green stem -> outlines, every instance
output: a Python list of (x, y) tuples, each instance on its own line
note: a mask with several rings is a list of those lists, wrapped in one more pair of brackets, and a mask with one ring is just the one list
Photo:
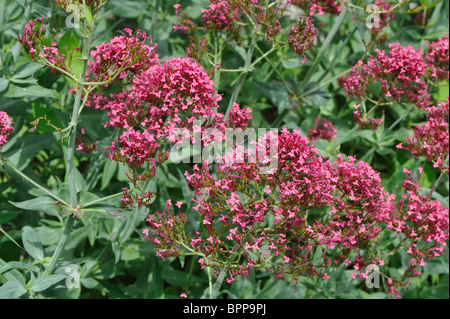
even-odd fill
[(101, 202), (114, 198), (118, 197), (123, 195), (123, 192), (118, 193), (114, 194), (104, 197), (100, 198), (96, 200), (94, 200), (90, 202), (83, 204), (84, 209), (85, 208), (89, 206), (91, 206), (100, 202)]
[[(75, 98), (71, 122), (74, 123), (70, 131), (68, 142), (67, 157), (67, 172), (69, 187), (71, 206), (75, 207), (78, 205), (76, 181), (75, 176), (75, 164), (74, 160), (75, 150), (75, 145), (77, 130), (77, 126), (80, 110), (82, 94), (83, 90), (83, 86), (79, 85)], [(91, 30), (91, 25), (90, 27), (85, 19), (84, 21), (85, 29), (88, 33), (87, 37), (83, 37), (82, 58), (82, 63), (80, 76), (79, 81), (83, 81), (87, 66), (87, 61), (89, 54), (92, 33)]]
[[(218, 50), (218, 38), (215, 33), (214, 36), (214, 87), (217, 93), (220, 87), (220, 75), (221, 71), (220, 69), (221, 61), (222, 49)], [(222, 48), (221, 44), (220, 47)]]
[(211, 300), (213, 293), (212, 280), (211, 267), (207, 267), (207, 271), (208, 277), (210, 298)]
[(382, 141), (386, 134), (393, 130), (394, 127), (403, 120), (412, 112), (413, 108), (412, 108), (407, 112), (405, 113), (392, 124), (391, 124), (387, 130), (385, 130), (379, 139), (379, 141)]
[(47, 275), (51, 274), (52, 271), (55, 265), (58, 260), (61, 253), (70, 235), (75, 220), (75, 216), (69, 215), (66, 220), (66, 224), (62, 235), (47, 267), (42, 276), (43, 277), (47, 276)]
[(433, 185), (432, 184), (430, 195), (432, 195), (432, 194), (436, 188), (437, 188), (444, 177), (445, 175), (444, 171), (441, 171), (440, 175)]
[[(69, 136), (66, 159), (67, 163), (67, 173), (70, 197), (70, 205), (73, 209), (78, 206), (77, 189), (75, 177), (75, 163), (74, 159), (75, 153), (75, 144), (77, 129), (76, 131), (79, 114), (79, 110), (81, 103), (81, 99), (83, 90), (83, 86), (79, 85), (75, 98), (71, 122), (74, 123), (70, 131)], [(51, 258), (50, 262), (43, 275), (44, 276), (50, 275), (69, 237), (73, 227), (75, 216), (69, 215), (66, 219), (66, 224), (63, 233)], [(83, 36), (82, 51), (81, 60), (82, 58), (82, 65), (80, 75), (80, 82), (82, 81), (86, 72), (88, 56), (90, 48), (92, 36), (92, 29), (93, 21), (90, 26), (86, 20), (83, 20), (84, 30), (88, 34)], [(83, 4), (86, 11), (86, 2), (83, 0)]]

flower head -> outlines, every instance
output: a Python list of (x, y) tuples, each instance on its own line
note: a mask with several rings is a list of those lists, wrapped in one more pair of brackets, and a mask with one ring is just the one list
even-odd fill
[(11, 120), (7, 113), (3, 111), (0, 111), (0, 148), (6, 144), (7, 140), (13, 129)]
[(337, 137), (336, 133), (337, 131), (334, 127), (332, 122), (325, 119), (323, 119), (319, 117), (317, 117), (314, 122), (315, 126), (314, 128), (310, 128), (309, 131), (309, 138), (312, 142), (313, 141), (320, 139), (328, 140), (329, 141), (336, 138)]
[(402, 46), (398, 43), (391, 43), (389, 53), (379, 49), (374, 49), (377, 53), (377, 57), (370, 56), (369, 60), (364, 64), (361, 60), (354, 66), (350, 74), (340, 79), (340, 83), (343, 87), (347, 95), (353, 95), (356, 97), (364, 97), (367, 93), (369, 84), (375, 83), (379, 83), (384, 97), (391, 99), (397, 102), (406, 102), (415, 104), (419, 107), (424, 108), (428, 105), (430, 98), (428, 91), (428, 87), (424, 79), (427, 68), (427, 64), (424, 60), (420, 49), (415, 49), (411, 46)]

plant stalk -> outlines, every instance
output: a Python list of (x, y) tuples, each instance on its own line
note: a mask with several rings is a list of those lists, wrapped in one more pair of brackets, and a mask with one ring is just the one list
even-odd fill
[[(73, 209), (78, 206), (77, 189), (75, 177), (75, 163), (74, 159), (75, 153), (75, 143), (77, 131), (77, 125), (83, 90), (83, 86), (79, 84), (75, 98), (71, 122), (73, 126), (70, 130), (68, 141), (67, 156), (66, 155), (67, 167), (67, 175), (69, 187), (70, 199), (70, 205)], [(68, 240), (74, 224), (75, 217), (72, 215), (67, 216), (64, 230), (59, 242), (43, 275), (44, 276), (50, 275), (62, 251)], [(92, 25), (88, 25), (88, 23), (85, 19), (83, 22), (84, 30), (88, 35), (83, 35), (82, 48), (82, 53), (81, 57), (82, 61), (82, 65), (81, 72), (79, 76), (80, 82), (84, 80), (84, 76), (86, 72), (88, 56), (92, 38)], [(83, 1), (84, 6), (86, 6), (85, 2)]]

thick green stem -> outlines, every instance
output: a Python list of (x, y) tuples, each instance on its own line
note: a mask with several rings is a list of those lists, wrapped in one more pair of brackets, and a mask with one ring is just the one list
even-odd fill
[(55, 250), (47, 267), (42, 276), (43, 277), (50, 275), (55, 265), (58, 260), (61, 253), (69, 237), (72, 230), (75, 218), (71, 215), (69, 215), (66, 220), (66, 224), (63, 233)]
[[(70, 199), (70, 205), (74, 210), (78, 205), (77, 190), (75, 176), (75, 162), (74, 158), (75, 154), (75, 144), (77, 129), (77, 125), (83, 90), (83, 86), (79, 85), (75, 98), (71, 121), (74, 125), (70, 130), (68, 142), (66, 161), (67, 161), (67, 168), (66, 168), (69, 187)], [(50, 274), (59, 258), (61, 253), (64, 248), (72, 230), (75, 218), (70, 214), (66, 219), (66, 224), (63, 233), (57, 246), (51, 258), (50, 262), (43, 275), (46, 276)], [(87, 61), (91, 43), (92, 29), (92, 25), (88, 25), (88, 21), (84, 20), (84, 30), (88, 35), (83, 36), (82, 51), (81, 60), (82, 58), (82, 68), (79, 76), (80, 82), (83, 81), (87, 66)]]
[[(69, 187), (71, 207), (75, 207), (78, 205), (77, 192), (75, 173), (76, 168), (75, 167), (74, 154), (75, 156), (75, 145), (77, 130), (77, 126), (79, 115), (79, 110), (81, 105), (81, 101), (83, 90), (83, 86), (79, 85), (75, 98), (71, 122), (73, 123), (73, 127), (71, 128), (68, 141), (67, 158), (67, 174)], [(87, 36), (83, 37), (82, 56), (81, 54), (82, 64), (81, 71), (79, 81), (83, 81), (87, 66), (87, 62), (90, 48), (92, 32), (91, 31), (91, 27), (87, 25), (86, 19), (85, 22), (85, 29), (88, 33)]]
[(432, 184), (430, 195), (432, 195), (432, 194), (437, 187), (438, 187), (445, 175), (444, 170), (443, 172), (442, 170), (440, 175), (433, 185)]

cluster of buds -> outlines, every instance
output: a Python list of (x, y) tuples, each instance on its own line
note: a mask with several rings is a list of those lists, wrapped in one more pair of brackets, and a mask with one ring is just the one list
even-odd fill
[(448, 174), (449, 174), (449, 100), (447, 96), (447, 102), (438, 102), (439, 107), (431, 106), (425, 110), (429, 112), (426, 117), (427, 120), (425, 124), (421, 125), (416, 125), (414, 129), (414, 136), (408, 137), (405, 147), (402, 143), (397, 145), (397, 148), (402, 148), (410, 151), (412, 155), (425, 156), (429, 162), (433, 163), (433, 166)]
[(29, 54), (32, 60), (49, 66), (55, 74), (61, 70), (71, 72), (71, 63), (74, 51), (78, 51), (80, 49), (69, 50), (66, 45), (64, 48), (67, 54), (60, 52), (58, 45), (55, 41), (49, 42), (49, 40), (44, 38), (43, 34), (44, 26), (44, 17), (32, 20), (24, 27), (23, 36), (18, 36), (18, 40)]
[(322, 118), (318, 117), (317, 117), (314, 122), (315, 126), (309, 129), (309, 133), (308, 136), (311, 141), (316, 141), (314, 140), (322, 139), (330, 141), (338, 136), (336, 135), (337, 131), (334, 127), (332, 122)]
[[(208, 48), (208, 44), (204, 36), (206, 32), (222, 32), (229, 41), (234, 41), (240, 44), (242, 31), (246, 21), (253, 26), (255, 31), (259, 34), (264, 34), (264, 40), (289, 46), (302, 58), (304, 58), (303, 52), (311, 47), (315, 40), (318, 31), (313, 24), (313, 20), (311, 17), (301, 18), (291, 26), (288, 38), (283, 40), (281, 35), (282, 21), (287, 4), (278, 3), (274, 5), (268, 6), (263, 1), (253, 0), (246, 1), (228, 0), (210, 0), (211, 2), (208, 8), (202, 10), (202, 26), (197, 25), (181, 8), (180, 4), (175, 5), (175, 13), (178, 20), (178, 24), (174, 26), (174, 30), (182, 30), (190, 35), (190, 43), (186, 50), (188, 55), (199, 61)], [(194, 33), (200, 30), (204, 33), (200, 37)]]
[(287, 43), (296, 53), (299, 57), (303, 57), (303, 63), (305, 62), (306, 58), (303, 51), (310, 49), (314, 42), (316, 38), (318, 32), (317, 28), (313, 24), (313, 19), (309, 17), (303, 18), (300, 17), (297, 25), (292, 25)]

